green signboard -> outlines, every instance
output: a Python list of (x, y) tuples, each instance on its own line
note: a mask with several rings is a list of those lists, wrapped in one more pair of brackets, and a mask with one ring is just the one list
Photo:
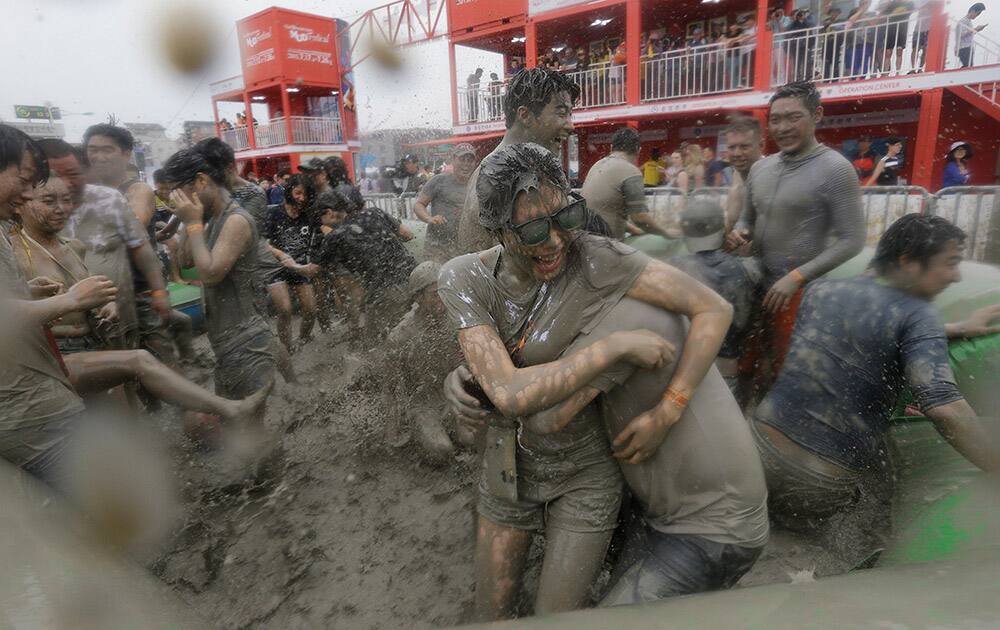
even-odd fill
[(60, 110), (56, 107), (19, 105), (14, 105), (15, 115), (17, 119), (40, 119), (47, 120), (52, 119), (57, 120), (61, 118)]

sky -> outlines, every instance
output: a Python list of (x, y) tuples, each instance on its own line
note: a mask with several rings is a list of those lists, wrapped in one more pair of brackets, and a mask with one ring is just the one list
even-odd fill
[[(160, 43), (172, 2), (159, 0), (0, 0), (0, 4), (18, 8), (0, 11), (0, 55), (3, 79), (0, 90), (0, 120), (14, 120), (14, 104), (43, 105), (47, 102), (62, 109), (67, 140), (78, 141), (88, 125), (106, 121), (109, 113), (122, 122), (162, 123), (173, 137), (179, 134), (183, 120), (212, 120), (209, 83), (241, 73), (235, 21), (276, 4), (296, 10), (351, 19), (366, 9), (386, 4), (387, 0), (200, 0), (196, 6), (205, 22), (213, 25), (217, 33), (217, 53), (212, 64), (190, 76), (179, 72), (166, 62)], [(403, 66), (395, 73), (368, 59), (357, 68), (358, 110), (362, 130), (398, 127), (451, 127), (447, 45), (443, 39), (402, 49)], [(459, 64), (459, 77), (469, 73), (469, 65), (501, 69), (498, 55), (466, 55)]]
[[(212, 63), (192, 75), (181, 74), (166, 62), (160, 42), (170, 8), (184, 0), (0, 0), (0, 55), (2, 71), (0, 94), (0, 120), (14, 119), (14, 104), (42, 105), (48, 102), (63, 109), (68, 141), (77, 141), (88, 125), (105, 121), (110, 113), (123, 122), (162, 123), (171, 135), (178, 135), (183, 120), (212, 120), (209, 83), (238, 74), (240, 67), (235, 21), (275, 4), (276, 0), (199, 0), (195, 5), (199, 21), (216, 29), (217, 52)], [(357, 67), (358, 111), (362, 130), (398, 127), (451, 127), (447, 47), (444, 39), (403, 49), (403, 67), (394, 73), (369, 60)], [(385, 4), (388, 0), (283, 0), (280, 5), (302, 11), (351, 19), (366, 9)], [(487, 72), (501, 70), (498, 55), (471, 53), (467, 48), (457, 60), (457, 76), (464, 77), (479, 65)], [(990, 23), (984, 34), (1000, 42), (1000, 15), (991, 15), (989, 10), (977, 23)], [(950, 0), (947, 5), (950, 15), (961, 17), (972, 0)], [(994, 1), (986, 5), (1000, 8)]]

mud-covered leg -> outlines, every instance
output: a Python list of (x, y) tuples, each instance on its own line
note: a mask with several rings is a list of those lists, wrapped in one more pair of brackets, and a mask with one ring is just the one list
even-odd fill
[(475, 621), (491, 621), (511, 618), (514, 614), (514, 602), (521, 583), (521, 579), (530, 543), (530, 531), (506, 527), (494, 523), (479, 516), (475, 564), (476, 576)]
[(586, 605), (589, 591), (601, 568), (613, 531), (587, 533), (571, 532), (551, 525), (547, 528), (545, 554), (535, 608), (536, 615), (546, 614), (579, 609)]

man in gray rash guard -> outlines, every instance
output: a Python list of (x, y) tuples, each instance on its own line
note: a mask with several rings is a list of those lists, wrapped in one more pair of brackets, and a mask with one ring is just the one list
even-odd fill
[(842, 155), (817, 141), (814, 132), (823, 115), (818, 92), (810, 82), (796, 82), (780, 87), (770, 99), (769, 132), (781, 151), (777, 154), (765, 157), (752, 166), (745, 187), (745, 197), (741, 217), (726, 241), (733, 250), (751, 239), (753, 253), (761, 259), (765, 270), (763, 307), (771, 316), (758, 340), (758, 348), (767, 349), (771, 365), (762, 366), (766, 381), (768, 372), (777, 372), (786, 353), (797, 308), (806, 283), (825, 274), (859, 253), (864, 245), (866, 230), (861, 205), (860, 187), (853, 167)]
[(820, 280), (805, 291), (785, 365), (775, 384), (757, 408), (751, 425), (764, 463), (773, 518), (785, 527), (807, 532), (836, 534), (830, 538), (840, 571), (853, 568), (877, 551), (890, 521), (893, 469), (885, 440), (889, 422), (905, 386), (942, 436), (972, 463), (987, 471), (1000, 468), (1000, 452), (957, 387), (949, 362), (947, 336), (969, 337), (1000, 331), (990, 320), (1000, 315), (996, 306), (976, 311), (964, 322), (944, 326), (929, 301), (960, 277), (959, 268), (964, 248), (965, 232), (939, 217), (910, 214), (899, 219), (882, 235), (868, 274), (846, 280)]
[(641, 145), (639, 132), (627, 127), (617, 130), (612, 138), (612, 152), (594, 164), (589, 171), (580, 193), (586, 200), (590, 210), (599, 214), (610, 225), (612, 237), (621, 240), (625, 237), (626, 225), (630, 221), (644, 231), (668, 237), (667, 230), (657, 222), (647, 207), (642, 174), (636, 165)]

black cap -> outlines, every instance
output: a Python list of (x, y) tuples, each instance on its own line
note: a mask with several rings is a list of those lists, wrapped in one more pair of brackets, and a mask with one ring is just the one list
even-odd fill
[(299, 170), (302, 172), (315, 172), (324, 170), (324, 160), (315, 157), (310, 159), (307, 163), (299, 166)]

